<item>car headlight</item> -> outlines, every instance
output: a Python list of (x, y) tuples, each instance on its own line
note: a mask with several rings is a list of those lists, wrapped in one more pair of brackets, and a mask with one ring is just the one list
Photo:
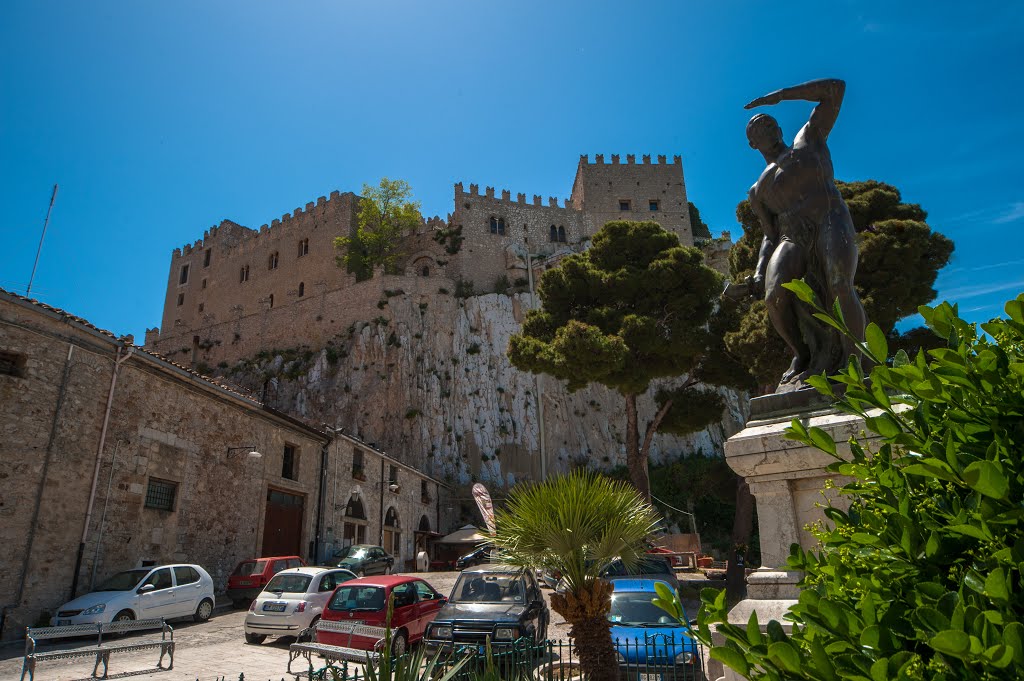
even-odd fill
[(692, 652), (688, 651), (684, 651), (676, 655), (675, 660), (676, 664), (692, 664), (695, 656)]
[(504, 626), (495, 628), (495, 635), (494, 633), (495, 640), (512, 640), (518, 637), (518, 627), (513, 627)]
[(434, 626), (432, 629), (432, 637), (440, 639), (451, 639), (453, 635), (451, 626)]
[(105, 609), (105, 604), (99, 604), (88, 608), (82, 611), (79, 615), (93, 615), (103, 613)]

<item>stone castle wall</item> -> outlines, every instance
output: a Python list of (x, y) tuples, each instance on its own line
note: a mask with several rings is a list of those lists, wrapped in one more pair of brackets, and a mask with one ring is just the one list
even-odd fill
[(592, 164), (585, 155), (580, 158), (570, 201), (572, 206), (587, 213), (595, 230), (612, 220), (656, 221), (664, 228), (677, 234), (682, 245), (690, 246), (694, 244), (683, 173), (681, 157), (676, 155), (669, 164), (665, 155), (657, 156), (657, 163), (651, 163), (651, 155), (643, 155), (641, 163), (637, 164), (634, 155), (626, 155), (626, 164), (620, 163), (620, 155), (612, 154), (610, 163), (605, 162), (604, 155), (598, 154)]

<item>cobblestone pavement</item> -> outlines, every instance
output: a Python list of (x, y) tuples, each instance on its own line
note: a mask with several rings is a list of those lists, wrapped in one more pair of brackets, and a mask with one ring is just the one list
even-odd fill
[[(173, 671), (154, 670), (160, 652), (152, 651), (110, 655), (110, 678), (159, 679), (166, 681), (212, 681), (226, 676), (228, 681), (237, 681), (239, 673), (244, 673), (246, 681), (288, 681), (296, 677), (287, 673), (288, 647), (295, 639), (287, 637), (268, 639), (263, 645), (249, 645), (244, 642), (243, 627), (245, 612), (218, 607), (213, 617), (206, 623), (195, 623), (188, 620), (172, 620), (176, 645)], [(42, 661), (37, 664), (36, 677), (39, 681), (78, 681), (90, 678), (95, 659), (81, 658), (77, 660)], [(21, 673), (23, 643), (5, 645), (0, 650), (0, 681), (17, 680)], [(417, 573), (443, 594), (449, 594), (459, 574), (455, 572)], [(553, 611), (549, 637), (568, 639), (568, 628), (561, 616)], [(550, 590), (544, 590), (546, 599), (550, 598)]]

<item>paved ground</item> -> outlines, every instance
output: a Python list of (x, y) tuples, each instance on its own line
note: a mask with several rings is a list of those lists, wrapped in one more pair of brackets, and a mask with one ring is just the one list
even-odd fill
[[(186, 620), (172, 620), (176, 650), (173, 670), (154, 670), (159, 655), (157, 651), (112, 655), (110, 661), (110, 678), (157, 679), (164, 681), (213, 681), (226, 677), (226, 681), (237, 681), (240, 673), (244, 673), (246, 681), (292, 681), (296, 677), (287, 673), (288, 647), (295, 639), (287, 637), (268, 639), (263, 645), (248, 645), (244, 642), (243, 627), (245, 612), (220, 606), (208, 622), (196, 623)], [(90, 679), (94, 661), (81, 658), (70, 661), (60, 660), (37, 663), (37, 681), (78, 681)], [(0, 646), (0, 681), (18, 679), (21, 673), (23, 643)], [(443, 594), (449, 594), (460, 573), (455, 572), (417, 573)], [(548, 633), (549, 638), (567, 640), (569, 627), (558, 613), (551, 611), (552, 618)], [(550, 606), (550, 590), (544, 589), (544, 595)]]

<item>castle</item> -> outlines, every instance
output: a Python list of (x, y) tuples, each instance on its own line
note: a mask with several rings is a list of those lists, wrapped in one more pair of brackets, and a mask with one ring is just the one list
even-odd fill
[(350, 234), (356, 226), (359, 196), (335, 191), (254, 230), (226, 220), (208, 230), (202, 239), (173, 251), (161, 327), (146, 331), (146, 345), (165, 355), (197, 365), (211, 366), (253, 355), (259, 351), (305, 344), (317, 348), (355, 323), (381, 315), (379, 301), (394, 289), (426, 299), (454, 288), (457, 282), (470, 283), (476, 293), (493, 291), (497, 282), (526, 283), (528, 266), (556, 255), (580, 250), (599, 228), (612, 219), (653, 220), (677, 234), (683, 245), (694, 245), (680, 157), (643, 156), (640, 163), (630, 154), (622, 164), (619, 155), (597, 155), (592, 163), (587, 155), (580, 158), (570, 197), (562, 203), (536, 195), (528, 203), (526, 195), (502, 191), (499, 198), (490, 186), (480, 193), (478, 185), (455, 184), (453, 211), (446, 220), (436, 217), (424, 220), (419, 230), (404, 239), (399, 275), (378, 275), (363, 283), (337, 265), (333, 238)]

